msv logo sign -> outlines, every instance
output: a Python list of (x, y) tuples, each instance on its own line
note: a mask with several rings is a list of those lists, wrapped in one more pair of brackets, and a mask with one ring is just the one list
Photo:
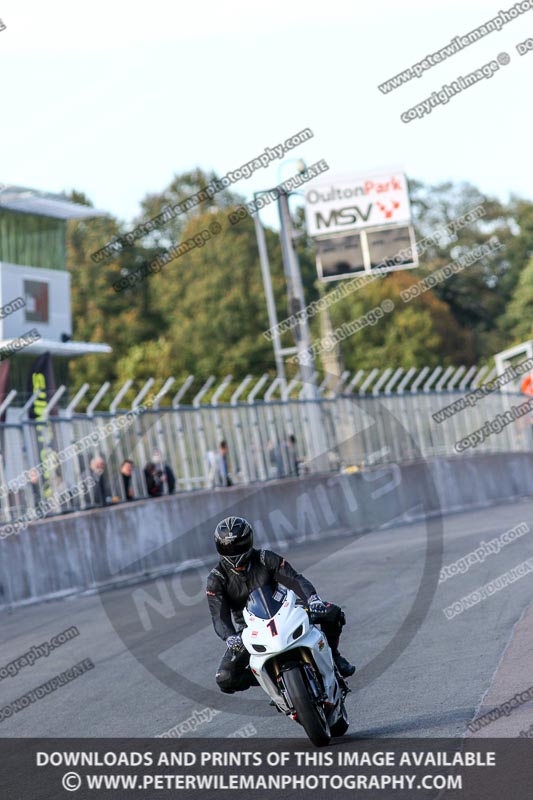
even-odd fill
[(306, 221), (309, 235), (314, 236), (350, 230), (355, 230), (395, 223), (408, 223), (410, 219), (410, 209), (406, 177), (401, 172), (389, 175), (383, 175), (353, 179), (345, 178), (326, 184), (313, 184), (306, 193)]

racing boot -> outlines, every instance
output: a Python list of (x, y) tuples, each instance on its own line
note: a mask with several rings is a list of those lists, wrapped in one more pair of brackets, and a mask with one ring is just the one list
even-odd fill
[(333, 654), (333, 659), (338, 671), (343, 678), (347, 678), (354, 674), (356, 667), (353, 665), (336, 650)]

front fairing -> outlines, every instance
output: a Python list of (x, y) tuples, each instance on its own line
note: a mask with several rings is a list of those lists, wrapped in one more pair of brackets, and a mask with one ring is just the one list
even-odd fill
[(275, 654), (295, 646), (300, 639), (306, 635), (310, 627), (309, 617), (303, 607), (296, 604), (296, 595), (290, 590), (286, 599), (277, 613), (267, 620), (253, 615), (245, 608), (243, 614), (246, 627), (242, 633), (242, 638), (244, 645), (250, 654), (263, 656)]
[(310, 623), (308, 615), (302, 606), (297, 604), (297, 596), (289, 589), (286, 598), (277, 612), (267, 620), (244, 609), (243, 616), (246, 627), (241, 634), (244, 645), (250, 654), (250, 668), (264, 690), (284, 713), (290, 713), (290, 709), (275, 680), (273, 671), (268, 665), (272, 660), (283, 661), (286, 653), (294, 650), (297, 654), (296, 659), (300, 662), (303, 652), (314, 663), (321, 676), (325, 695), (325, 709), (329, 724), (334, 723), (341, 712), (341, 694), (335, 674), (332, 654), (323, 631)]

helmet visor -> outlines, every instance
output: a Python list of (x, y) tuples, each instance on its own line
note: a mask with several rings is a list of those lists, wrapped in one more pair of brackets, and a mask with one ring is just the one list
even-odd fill
[(248, 536), (243, 540), (225, 543), (221, 542), (217, 542), (217, 549), (220, 554), (227, 557), (241, 556), (249, 551), (252, 546), (252, 540), (250, 536)]

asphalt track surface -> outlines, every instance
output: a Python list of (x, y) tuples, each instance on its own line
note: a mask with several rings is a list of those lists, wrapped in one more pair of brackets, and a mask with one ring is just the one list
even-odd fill
[[(427, 530), (423, 523), (373, 531), (357, 538), (347, 537), (305, 543), (286, 550), (287, 558), (313, 580), (323, 598), (342, 604), (348, 618), (341, 650), (359, 666), (347, 702), (351, 723), (349, 737), (439, 737), (468, 735), (467, 723), (532, 684), (533, 614), (527, 611), (533, 600), (533, 580), (530, 574), (448, 621), (442, 609), (533, 555), (533, 501), (527, 500), (449, 516), (442, 521), (444, 534), (443, 564), (449, 564), (522, 521), (529, 524), (531, 531), (464, 573), (442, 583), (423, 600), (429, 608), (410, 621), (406, 632), (411, 639), (400, 653), (389, 644), (401, 627), (418, 588), (423, 570)], [(78, 596), (0, 613), (1, 638), (0, 667), (75, 624), (81, 635), (0, 682), (0, 709), (85, 658), (91, 658), (96, 668), (0, 722), (0, 737), (52, 736), (89, 737), (108, 736), (159, 736), (208, 706), (217, 710), (210, 722), (196, 723), (187, 735), (225, 737), (242, 730), (257, 736), (282, 738), (302, 736), (299, 726), (279, 715), (259, 688), (228, 696), (221, 695), (214, 682), (214, 672), (225, 647), (213, 632), (198, 573), (194, 571), (97, 594)], [(481, 731), (478, 735), (515, 736), (533, 724), (533, 699)], [(367, 669), (387, 646), (392, 653), (380, 670)], [(145, 597), (160, 598), (159, 610), (145, 606)], [(144, 608), (143, 624), (134, 619), (133, 608)], [(432, 555), (432, 568), (439, 570), (438, 554)]]

